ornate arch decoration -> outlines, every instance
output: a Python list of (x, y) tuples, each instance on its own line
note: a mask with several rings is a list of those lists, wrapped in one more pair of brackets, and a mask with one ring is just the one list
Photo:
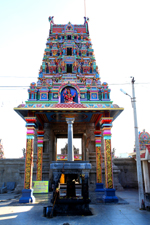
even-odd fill
[(70, 22), (66, 25), (65, 26), (65, 32), (73, 32), (74, 30), (74, 24), (73, 26)]
[(146, 149), (146, 144), (150, 144), (150, 135), (147, 131), (146, 133), (144, 128), (143, 132), (140, 133), (139, 136), (140, 150), (142, 150)]
[(147, 131), (146, 133), (144, 129), (143, 132), (142, 131), (139, 135), (139, 139), (150, 139), (150, 135)]
[(58, 92), (59, 103), (64, 103), (63, 94), (65, 90), (66, 89), (70, 89), (72, 93), (70, 94), (74, 95), (75, 93), (74, 99), (76, 103), (80, 103), (80, 90), (77, 84), (65, 83), (61, 85), (58, 91)]

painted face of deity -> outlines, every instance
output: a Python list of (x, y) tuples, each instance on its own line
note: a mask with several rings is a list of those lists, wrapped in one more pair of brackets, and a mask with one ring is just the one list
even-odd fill
[(70, 94), (71, 93), (69, 88), (68, 90), (67, 88), (67, 93)]

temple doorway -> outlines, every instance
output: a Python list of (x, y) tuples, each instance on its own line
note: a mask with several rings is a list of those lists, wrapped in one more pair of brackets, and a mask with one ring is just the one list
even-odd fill
[(67, 48), (67, 56), (71, 56), (72, 54), (72, 48)]
[(72, 64), (67, 64), (67, 73), (72, 73)]
[[(57, 160), (59, 161), (63, 160), (67, 160), (68, 148), (68, 138), (57, 138)], [(73, 144), (74, 156), (74, 160), (82, 160), (82, 138), (73, 138)]]

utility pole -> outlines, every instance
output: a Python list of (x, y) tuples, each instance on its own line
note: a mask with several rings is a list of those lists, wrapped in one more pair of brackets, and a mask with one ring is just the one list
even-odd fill
[(142, 176), (141, 162), (140, 155), (139, 143), (138, 130), (137, 118), (136, 109), (136, 102), (134, 86), (135, 81), (133, 76), (131, 83), (132, 81), (132, 104), (134, 116), (134, 120), (135, 134), (135, 140), (136, 152), (136, 156), (137, 172), (138, 184), (139, 200), (139, 207), (140, 209), (144, 209), (145, 208), (144, 197), (143, 181)]
[(85, 18), (86, 16), (86, 0), (84, 0), (84, 6)]

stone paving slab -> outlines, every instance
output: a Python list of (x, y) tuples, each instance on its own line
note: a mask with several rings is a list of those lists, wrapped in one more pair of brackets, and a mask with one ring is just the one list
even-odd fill
[[(0, 224), (5, 225), (18, 225), (30, 224), (34, 225), (34, 224), (38, 225), (45, 224), (45, 225), (50, 224), (55, 224), (62, 225), (67, 222), (70, 225), (87, 225), (91, 224), (93, 225), (97, 224), (104, 225), (104, 224), (111, 225), (150, 225), (150, 212), (145, 210), (139, 210), (138, 205), (138, 192), (135, 190), (126, 190), (121, 192), (117, 192), (117, 196), (127, 201), (130, 204), (90, 204), (91, 211), (94, 212), (92, 216), (60, 216), (52, 218), (51, 219), (43, 217), (43, 208), (44, 204), (47, 204), (48, 199), (46, 195), (39, 195), (35, 204), (21, 204), (17, 203), (17, 199), (10, 201), (0, 202)], [(42, 201), (40, 201), (40, 197), (42, 197)], [(1, 195), (0, 198), (1, 200)]]
[(0, 202), (4, 202), (12, 200), (17, 199), (21, 196), (21, 194), (17, 194), (13, 192), (9, 193), (6, 193), (0, 194)]
[(22, 206), (10, 207), (8, 206), (2, 207), (2, 210), (0, 210), (0, 224), (6, 225), (7, 224), (15, 225), (19, 224), (34, 224), (39, 225), (44, 223), (45, 224), (56, 224), (63, 225), (64, 223), (68, 223), (71, 225), (79, 225), (79, 224), (83, 225), (95, 224), (99, 224), (104, 225), (102, 224), (121, 225), (126, 224), (126, 225), (130, 224), (141, 225), (149, 225), (150, 218), (150, 214), (146, 211), (139, 212), (138, 210), (133, 212), (133, 214), (128, 214), (130, 210), (130, 206), (125, 212), (122, 212), (122, 208), (123, 210), (126, 205), (122, 205), (123, 207), (119, 208), (116, 206), (122, 206), (120, 205), (110, 205), (112, 206), (106, 205), (92, 205), (91, 207), (94, 214), (93, 216), (67, 216), (55, 217), (51, 219), (43, 217), (42, 214), (42, 206), (35, 205), (33, 206), (29, 206), (25, 205), (27, 206)]

